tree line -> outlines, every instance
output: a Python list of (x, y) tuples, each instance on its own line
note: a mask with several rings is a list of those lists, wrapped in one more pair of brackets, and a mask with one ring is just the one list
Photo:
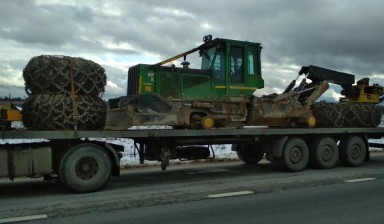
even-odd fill
[(4, 97), (0, 97), (0, 101), (24, 101), (25, 99), (26, 98), (16, 97), (2, 96)]

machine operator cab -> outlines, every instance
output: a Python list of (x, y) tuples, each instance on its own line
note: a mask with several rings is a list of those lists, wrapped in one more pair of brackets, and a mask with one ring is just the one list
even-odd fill
[(204, 37), (205, 44), (208, 48), (200, 50), (200, 56), (202, 57), (201, 70), (210, 69), (212, 77), (213, 84), (218, 96), (250, 96), (257, 89), (264, 87), (264, 82), (261, 75), (260, 56), (262, 46), (258, 43), (254, 43), (243, 41), (239, 41), (224, 39), (219, 39), (219, 38), (212, 40), (211, 35)]
[[(204, 37), (204, 43), (198, 47), (153, 65), (149, 65), (141, 64), (131, 67), (128, 72), (128, 95), (138, 95), (151, 93), (155, 93), (168, 100), (177, 101), (204, 100), (204, 101), (221, 100), (229, 96), (241, 96), (248, 97), (252, 95), (256, 89), (263, 88), (264, 84), (261, 73), (260, 59), (261, 45), (258, 43), (217, 38), (212, 40), (212, 35)], [(188, 68), (189, 63), (186, 61), (187, 55), (198, 52), (201, 58), (201, 69)], [(170, 66), (166, 64), (183, 57), (182, 67)]]

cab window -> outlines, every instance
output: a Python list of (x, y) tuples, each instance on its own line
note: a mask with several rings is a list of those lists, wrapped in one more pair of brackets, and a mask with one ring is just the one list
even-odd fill
[(225, 81), (225, 58), (224, 53), (222, 50), (215, 48), (211, 48), (211, 49), (204, 51), (201, 52), (203, 58), (202, 63), (202, 69), (211, 69), (212, 73), (213, 80), (217, 83), (224, 83)]
[(225, 81), (225, 59), (224, 52), (220, 50), (217, 50), (212, 64), (212, 70), (213, 78), (216, 83), (224, 83)]
[(243, 77), (244, 71), (244, 60), (243, 56), (244, 54), (244, 50), (242, 47), (236, 46), (231, 46), (230, 51), (230, 78), (231, 82), (236, 83), (242, 83), (244, 80), (244, 75)]
[(257, 71), (257, 65), (256, 61), (257, 57), (257, 49), (254, 47), (250, 47), (248, 51), (248, 74), (251, 75), (255, 75)]

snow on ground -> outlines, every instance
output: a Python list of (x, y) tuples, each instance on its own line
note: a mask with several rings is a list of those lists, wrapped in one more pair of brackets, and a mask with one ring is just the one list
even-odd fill
[[(115, 144), (124, 145), (125, 151), (124, 149), (123, 157), (120, 163), (122, 168), (136, 167), (143, 166), (153, 166), (160, 165), (160, 162), (152, 161), (144, 161), (144, 164), (139, 164), (139, 158), (138, 153), (135, 149), (133, 141), (129, 139), (118, 139), (114, 140), (108, 140), (106, 141)], [(238, 159), (236, 152), (231, 151), (231, 145), (225, 145), (212, 145), (212, 149), (215, 155), (214, 159), (187, 161), (171, 160), (170, 163), (173, 164), (179, 164), (197, 162), (219, 161), (234, 160)], [(211, 154), (212, 157), (212, 151)]]
[[(139, 163), (139, 158), (137, 150), (135, 148), (133, 140), (129, 139), (121, 138), (112, 139), (106, 138), (108, 139), (96, 139), (99, 141), (105, 141), (109, 143), (120, 145), (124, 146), (124, 150), (122, 159), (120, 164), (121, 168), (139, 167), (144, 166), (156, 166), (160, 165), (160, 162), (152, 161), (144, 161), (144, 165)], [(178, 164), (199, 162), (219, 161), (236, 160), (238, 159), (236, 152), (231, 151), (231, 145), (225, 144), (221, 144), (219, 145), (212, 145), (212, 149), (215, 155), (214, 159), (199, 160), (191, 161), (184, 161), (174, 160), (170, 161), (171, 165)], [(12, 143), (16, 143), (37, 142), (47, 141), (48, 140), (40, 139), (25, 140), (23, 139), (8, 139), (4, 140), (0, 139), (0, 144)], [(132, 127), (131, 130), (144, 129), (171, 129), (167, 126), (149, 126), (147, 127)], [(384, 139), (372, 139), (368, 142), (380, 143), (384, 143)], [(22, 124), (17, 123), (13, 124), (13, 128), (22, 128)], [(370, 148), (370, 150), (375, 151), (384, 151), (380, 148)], [(381, 127), (384, 127), (384, 118), (382, 121)], [(212, 151), (211, 154), (212, 157)]]

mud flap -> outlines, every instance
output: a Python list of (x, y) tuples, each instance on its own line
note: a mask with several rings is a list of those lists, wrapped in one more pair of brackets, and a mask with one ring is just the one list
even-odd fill
[(284, 146), (289, 137), (285, 136), (282, 136), (271, 142), (270, 143), (268, 149), (269, 153), (274, 157), (278, 158), (282, 157), (283, 153)]

